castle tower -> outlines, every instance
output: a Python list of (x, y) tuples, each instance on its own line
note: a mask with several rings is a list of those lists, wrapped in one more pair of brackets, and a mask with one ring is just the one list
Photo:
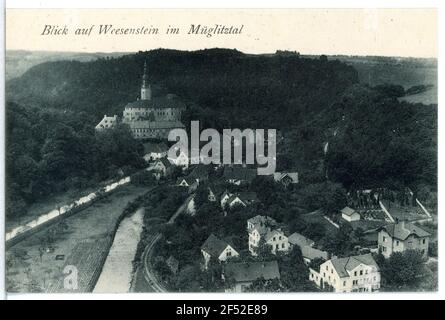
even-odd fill
[(141, 100), (151, 100), (152, 95), (151, 88), (150, 84), (148, 82), (147, 67), (146, 60), (144, 63), (144, 68), (142, 84), (141, 89)]

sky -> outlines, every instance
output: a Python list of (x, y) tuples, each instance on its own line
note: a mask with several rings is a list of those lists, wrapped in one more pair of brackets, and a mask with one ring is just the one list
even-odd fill
[[(334, 54), (415, 57), (438, 57), (438, 18), (436, 9), (417, 9), (410, 9), (6, 9), (6, 50), (66, 51), (81, 52), (130, 52), (160, 48), (168, 48), (182, 50), (194, 50), (215, 47), (237, 49), (246, 53), (272, 53), (278, 50), (298, 51), (303, 54)], [(237, 27), (243, 26), (242, 33), (235, 35), (215, 35), (211, 37), (187, 34), (191, 24), (212, 27), (216, 24)], [(98, 35), (99, 26), (108, 24), (118, 28), (130, 28), (151, 27), (158, 28), (159, 33), (155, 35)], [(68, 35), (41, 35), (45, 25), (64, 27), (68, 28)], [(170, 26), (179, 28), (180, 34), (165, 34), (165, 30)], [(75, 30), (79, 28), (88, 30), (93, 26), (89, 35), (75, 35)]]

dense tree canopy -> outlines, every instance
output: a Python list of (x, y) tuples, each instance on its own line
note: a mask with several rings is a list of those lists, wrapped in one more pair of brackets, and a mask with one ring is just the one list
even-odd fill
[(101, 181), (115, 177), (118, 173), (119, 168), (124, 169), (124, 174), (143, 166), (142, 153), (143, 149), (141, 144), (132, 138), (131, 134), (126, 127), (120, 126), (115, 129), (100, 133), (96, 133), (93, 128), (84, 119), (88, 118), (85, 113), (63, 112), (51, 110), (23, 107), (9, 101), (6, 106), (7, 116), (6, 130), (7, 135), (6, 159), (8, 214), (22, 213), (26, 205), (46, 196), (72, 188), (81, 189), (94, 185)]

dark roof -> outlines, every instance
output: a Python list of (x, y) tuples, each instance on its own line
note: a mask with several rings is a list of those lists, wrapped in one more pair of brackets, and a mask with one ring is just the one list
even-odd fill
[(198, 178), (202, 180), (204, 179), (208, 179), (209, 173), (209, 167), (203, 164), (197, 164), (192, 170), (189, 175), (191, 177)]
[(273, 175), (275, 181), (280, 181), (287, 177), (290, 179), (291, 179), (292, 183), (298, 183), (298, 173), (296, 172), (275, 172)]
[(155, 143), (147, 142), (143, 144), (144, 148), (144, 154), (147, 154), (153, 152), (158, 153), (167, 152), (168, 150), (168, 146), (164, 143)]
[(318, 258), (322, 258), (325, 260), (326, 260), (330, 257), (329, 256), (328, 252), (317, 249), (306, 245), (301, 247), (301, 252), (303, 257), (308, 259), (311, 260)]
[(427, 237), (431, 234), (412, 223), (406, 222), (400, 222), (395, 224), (390, 224), (382, 227), (380, 230), (384, 229), (390, 236), (398, 239), (403, 240), (407, 239), (410, 235), (414, 235), (418, 237)]
[(204, 243), (201, 247), (201, 251), (202, 250), (206, 252), (210, 255), (217, 258), (229, 244), (226, 242), (216, 237), (215, 235), (211, 234)]
[(258, 215), (254, 217), (249, 219), (248, 218), (248, 223), (250, 223), (254, 225), (253, 229), (252, 229), (248, 232), (252, 232), (253, 230), (257, 230), (257, 232), (263, 235), (266, 235), (276, 228), (278, 228), (278, 225), (276, 221), (272, 218), (268, 216), (264, 216)]
[(179, 121), (157, 121), (141, 120), (138, 120), (134, 121), (129, 121), (123, 122), (127, 125), (132, 129), (168, 129), (178, 128), (182, 128), (186, 127)]
[(171, 167), (172, 165), (168, 159), (164, 157), (157, 160), (158, 161), (159, 161), (167, 168)]
[(169, 96), (157, 97), (152, 97), (152, 99), (148, 100), (139, 100), (132, 102), (128, 103), (125, 108), (153, 108), (157, 109), (166, 108), (185, 108), (185, 104), (177, 97), (173, 95), (167, 95)]
[(229, 263), (225, 266), (224, 273), (226, 278), (228, 277), (232, 278), (237, 282), (248, 282), (253, 281), (260, 278), (264, 278), (266, 280), (275, 279), (279, 279), (280, 277), (279, 269), (277, 261), (271, 261), (267, 262), (251, 262), (233, 263)]
[(289, 244), (290, 243), (294, 245), (297, 245), (301, 247), (306, 246), (312, 246), (316, 243), (314, 241), (296, 232), (292, 234), (288, 237)]
[(224, 170), (224, 178), (228, 180), (231, 179), (248, 181), (249, 182), (251, 181), (255, 178), (257, 174), (257, 170), (252, 168), (248, 168), (237, 166), (233, 166), (235, 167), (225, 167)]
[(348, 271), (351, 271), (361, 264), (364, 264), (368, 266), (372, 266), (378, 268), (378, 266), (371, 254), (366, 254), (364, 255), (360, 255), (343, 258), (335, 258), (330, 260), (340, 277), (349, 277)]

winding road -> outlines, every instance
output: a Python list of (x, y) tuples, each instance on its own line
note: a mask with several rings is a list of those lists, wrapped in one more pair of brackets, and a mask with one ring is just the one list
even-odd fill
[[(157, 233), (146, 247), (143, 253), (142, 257), (143, 267), (143, 271), (144, 277), (148, 285), (152, 288), (154, 292), (168, 292), (163, 285), (157, 278), (153, 271), (151, 269), (151, 263), (150, 263), (152, 255), (152, 250), (156, 244), (162, 237), (162, 233)], [(168, 224), (172, 224), (179, 215), (185, 211), (190, 201), (194, 195), (190, 195), (171, 217), (167, 223)]]

